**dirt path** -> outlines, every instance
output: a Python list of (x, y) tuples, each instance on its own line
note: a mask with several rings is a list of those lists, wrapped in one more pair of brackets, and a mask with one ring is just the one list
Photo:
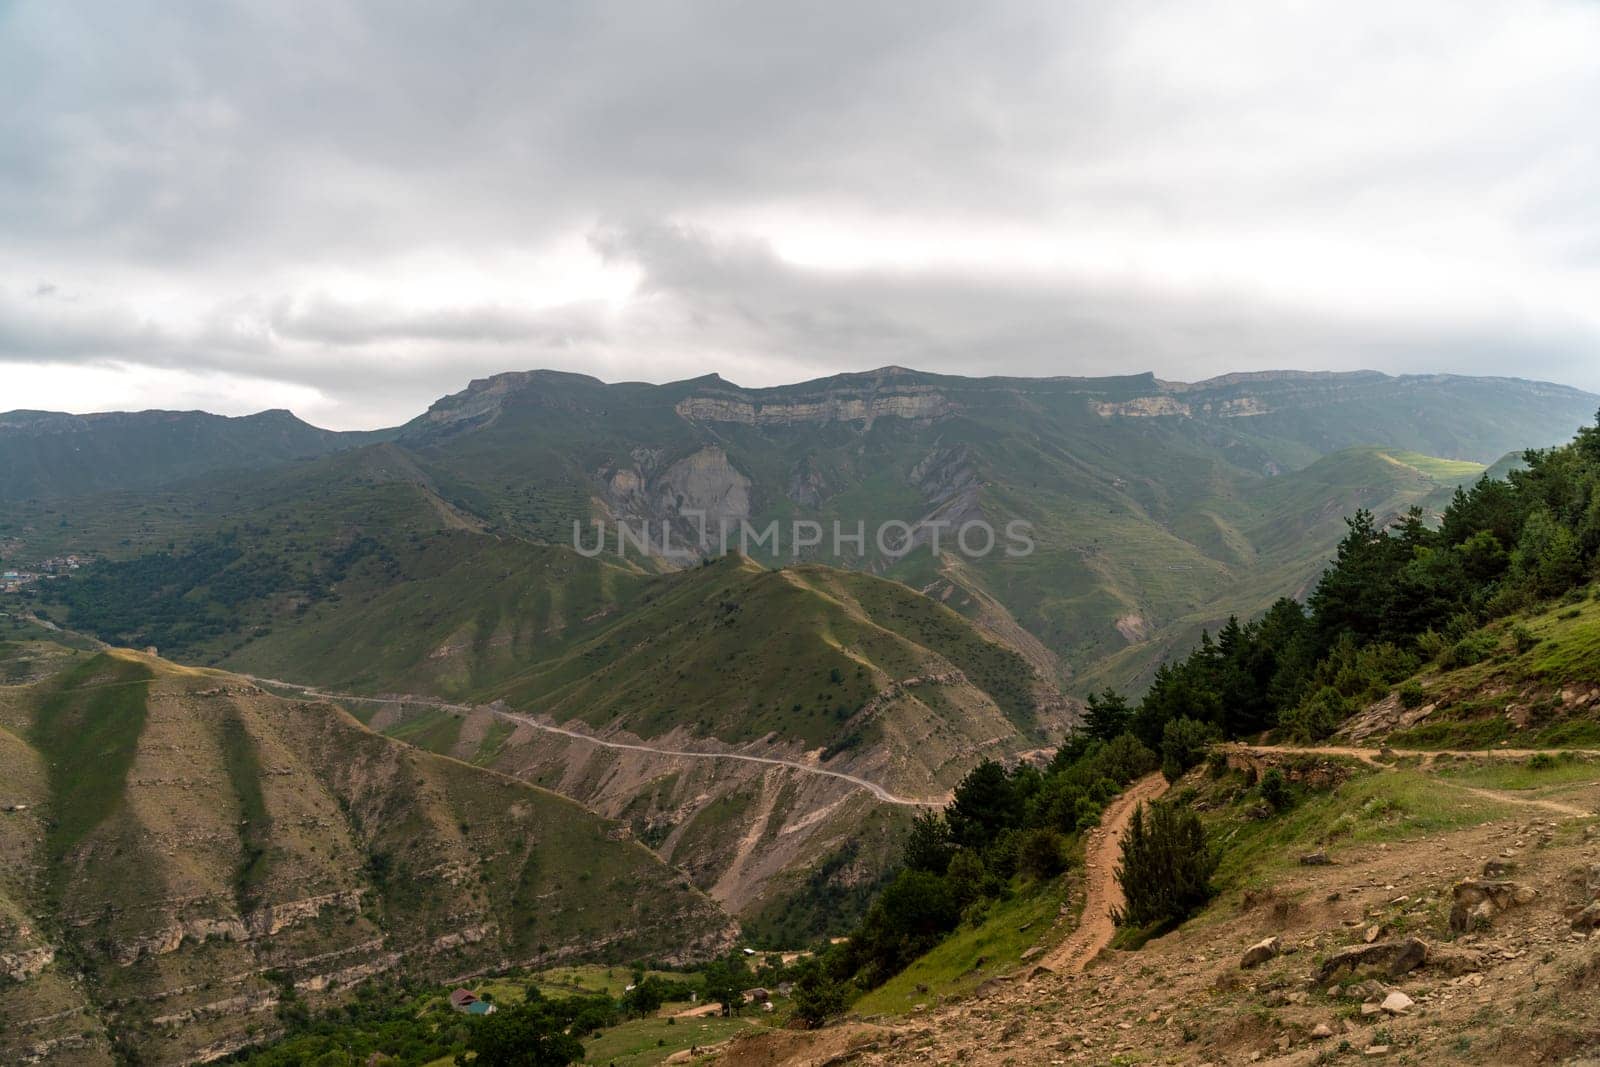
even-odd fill
[(1122, 838), (1137, 807), (1161, 796), (1169, 786), (1162, 773), (1156, 772), (1139, 780), (1114, 800), (1104, 813), (1100, 823), (1085, 846), (1086, 896), (1079, 926), (1042, 961), (1044, 966), (1058, 973), (1079, 973), (1111, 942), (1115, 931), (1112, 914), (1124, 904), (1124, 896), (1115, 879), (1115, 868), (1119, 859)]
[[(1420, 757), (1426, 765), (1440, 757), (1466, 758), (1497, 758), (1524, 759), (1540, 754), (1549, 755), (1561, 751), (1567, 751), (1600, 755), (1596, 750), (1572, 746), (1557, 748), (1529, 749), (1494, 748), (1463, 750), (1445, 749), (1441, 750), (1389, 749), (1397, 758)], [(1345, 746), (1254, 745), (1234, 742), (1224, 745), (1225, 749), (1254, 753), (1304, 754), (1351, 757), (1376, 766), (1387, 766), (1378, 760), (1381, 749)]]
[(261, 684), (289, 689), (314, 698), (394, 706), (415, 705), (464, 714), (483, 711), (500, 718), (547, 733), (563, 736), (607, 749), (639, 752), (675, 758), (727, 760), (790, 768), (805, 773), (841, 780), (870, 793), (881, 802), (894, 805), (930, 808), (942, 807), (950, 800), (949, 796), (934, 798), (915, 798), (896, 795), (877, 783), (844, 772), (832, 770), (794, 760), (737, 753), (694, 751), (664, 748), (646, 744), (611, 741), (575, 730), (540, 722), (529, 716), (489, 707), (455, 704), (428, 698), (383, 698), (331, 692), (296, 683), (241, 674), (237, 675)]
[[(1527, 807), (1533, 807), (1566, 817), (1585, 818), (1593, 816), (1596, 812), (1558, 801), (1521, 795), (1516, 791), (1471, 786), (1435, 775), (1435, 780), (1444, 786), (1488, 800)], [(1270, 746), (1233, 743), (1224, 748), (1250, 757), (1268, 753), (1329, 755), (1354, 758), (1379, 769), (1390, 769), (1388, 765), (1377, 760), (1378, 750), (1347, 746)], [(1481, 750), (1391, 750), (1400, 754), (1421, 757), (1423, 770), (1431, 768), (1438, 757), (1474, 758), (1483, 757), (1526, 759), (1542, 752), (1548, 754), (1550, 750), (1502, 749)], [(1590, 751), (1580, 749), (1570, 751)]]
[(1552, 800), (1521, 796), (1511, 791), (1475, 787), (1440, 779), (1444, 784), (1461, 791), (1493, 801), (1539, 808), (1552, 813), (1574, 818), (1591, 818), (1596, 812)]

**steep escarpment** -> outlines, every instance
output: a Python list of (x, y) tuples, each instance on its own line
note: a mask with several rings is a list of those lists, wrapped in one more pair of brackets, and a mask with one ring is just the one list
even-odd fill
[(276, 698), (237, 676), (182, 669), (148, 656), (118, 652), (76, 655), (60, 674), (0, 696), (0, 751), (7, 811), (0, 815), (0, 961), (11, 984), (1, 1007), (0, 1060), (102, 1063), (116, 1044), (163, 1063), (209, 1058), (274, 1030), (275, 1008), (287, 998), (332, 998), (365, 978), (401, 971), (440, 977), (543, 960), (708, 954), (726, 944), (732, 928), (723, 912), (618, 827), (549, 792), (380, 737), (329, 703)]

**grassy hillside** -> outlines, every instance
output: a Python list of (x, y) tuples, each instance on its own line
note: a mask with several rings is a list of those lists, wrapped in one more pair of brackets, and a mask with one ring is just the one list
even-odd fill
[[(1058, 694), (1021, 656), (987, 638), (958, 614), (892, 581), (814, 565), (771, 570), (736, 556), (652, 579), (562, 550), (512, 541), (450, 561), (452, 547), (480, 544), (464, 534), (424, 553), (442, 567), (428, 576), (417, 558), (399, 557), (415, 581), (319, 603), (296, 630), (259, 639), (228, 663), (270, 678), (290, 675), (339, 691), (430, 693), (478, 706), (466, 715), (425, 705), (352, 704), (375, 730), (548, 786), (620, 820), (754, 926), (786, 945), (847, 927), (893, 855), (911, 809), (885, 804), (844, 780), (805, 773), (807, 765), (846, 771), (910, 797), (941, 797), (977, 760), (1039, 746), (1062, 732), (1068, 710)], [(618, 741), (667, 751), (616, 750), (518, 725), (505, 712), (539, 717)], [(679, 750), (729, 751), (794, 761), (799, 767), (675, 756)]]
[(724, 913), (618, 827), (549, 792), (373, 734), (332, 704), (279, 699), (232, 675), (184, 668), (126, 651), (90, 653), (13, 640), (0, 648), (7, 662), (50, 663), (49, 674), (0, 690), (0, 804), (0, 925), (0, 960), (13, 979), (0, 1010), (0, 1060), (42, 1043), (62, 1062), (106, 1062), (114, 1045), (166, 1063), (259, 1038), (298, 1002), (334, 996), (368, 976), (399, 972), (436, 976), (560, 959), (694, 956), (725, 944), (731, 927)]
[(252, 470), (317, 456), (381, 439), (386, 433), (338, 433), (311, 426), (286, 411), (274, 410), (234, 419), (201, 412), (144, 411), (77, 415), (30, 411), (0, 412), (0, 500), (60, 499), (116, 488), (161, 486), (217, 470)]
[[(1245, 375), (1192, 384), (1161, 382), (1148, 375), (1098, 379), (971, 379), (890, 369), (771, 389), (745, 390), (714, 377), (668, 385), (606, 384), (577, 374), (501, 374), (441, 400), (387, 443), (251, 475), (204, 478), (158, 490), (26, 503), (0, 521), (0, 556), (22, 565), (71, 548), (121, 558), (209, 542), (236, 528), (249, 552), (272, 564), (253, 597), (226, 603), (206, 631), (146, 630), (131, 614), (81, 623), (120, 642), (151, 643), (189, 660), (216, 662), (339, 582), (335, 555), (371, 537), (398, 555), (404, 534), (463, 529), (550, 545), (569, 544), (573, 520), (596, 518), (671, 525), (679, 545), (696, 535), (692, 511), (762, 525), (799, 519), (871, 528), (884, 521), (1030, 521), (1038, 548), (1030, 557), (934, 563), (924, 549), (896, 565), (869, 544), (863, 557), (808, 554), (809, 559), (890, 574), (942, 598), (1076, 689), (1143, 683), (1154, 664), (1230, 611), (1246, 615), (1305, 587), (1331, 546), (1324, 533), (1352, 506), (1404, 507), (1515, 449), (1562, 440), (1600, 403), (1588, 394), (1535, 383), (1469, 378), (1299, 374)], [(181, 594), (186, 607), (216, 606), (206, 574)]]
[(1464, 638), (1381, 701), (1358, 714), (1341, 732), (1365, 741), (1382, 741), (1397, 748), (1551, 748), (1600, 746), (1600, 605), (1592, 587), (1578, 589), (1556, 606), (1503, 619)]

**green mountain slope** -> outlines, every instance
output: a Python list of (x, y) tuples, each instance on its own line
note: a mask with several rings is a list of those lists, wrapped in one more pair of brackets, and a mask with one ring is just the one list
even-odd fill
[(60, 1063), (110, 1062), (110, 1043), (159, 1063), (215, 1055), (273, 1032), (275, 1008), (290, 998), (325, 1001), (370, 976), (400, 970), (439, 978), (526, 961), (690, 956), (726, 945), (732, 930), (724, 912), (614, 825), (549, 792), (376, 735), (332, 704), (275, 698), (238, 676), (183, 668), (132, 652), (84, 653), (38, 642), (8, 641), (0, 654), (27, 682), (0, 690), (0, 964), (11, 982), (0, 1006), (0, 1059), (15, 1063), (40, 1050)]
[(0, 500), (56, 499), (117, 488), (151, 488), (214, 471), (259, 469), (356, 446), (383, 438), (384, 433), (344, 433), (322, 430), (300, 420), (287, 411), (273, 410), (234, 419), (202, 412), (144, 411), (77, 415), (32, 411), (0, 412)]
[[(1071, 712), (1051, 684), (1017, 653), (989, 639), (958, 614), (893, 581), (811, 564), (774, 571), (737, 557), (649, 578), (561, 549), (506, 541), (469, 553), (461, 535), (418, 556), (440, 566), (430, 573), (403, 559), (411, 580), (318, 604), (295, 626), (254, 641), (229, 660), (230, 667), (269, 677), (290, 677), (342, 692), (432, 694), (475, 706), (470, 715), (419, 705), (355, 705), (376, 729), (549, 786), (634, 826), (637, 833), (693, 873), (697, 883), (745, 917), (773, 909), (813, 870), (848, 852), (830, 875), (842, 886), (877, 878), (911, 809), (887, 804), (841, 778), (807, 773), (810, 766), (859, 777), (911, 798), (942, 796), (978, 760), (1043, 746), (1062, 734)], [(619, 750), (518, 725), (513, 715), (525, 716), (641, 749)], [(727, 761), (672, 755), (686, 750), (754, 755), (798, 765)]]

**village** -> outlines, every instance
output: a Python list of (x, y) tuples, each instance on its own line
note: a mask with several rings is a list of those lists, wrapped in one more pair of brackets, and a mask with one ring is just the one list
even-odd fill
[(72, 554), (49, 558), (33, 564), (7, 564), (0, 572), (0, 593), (16, 593), (37, 582), (65, 577), (93, 561), (90, 557)]

